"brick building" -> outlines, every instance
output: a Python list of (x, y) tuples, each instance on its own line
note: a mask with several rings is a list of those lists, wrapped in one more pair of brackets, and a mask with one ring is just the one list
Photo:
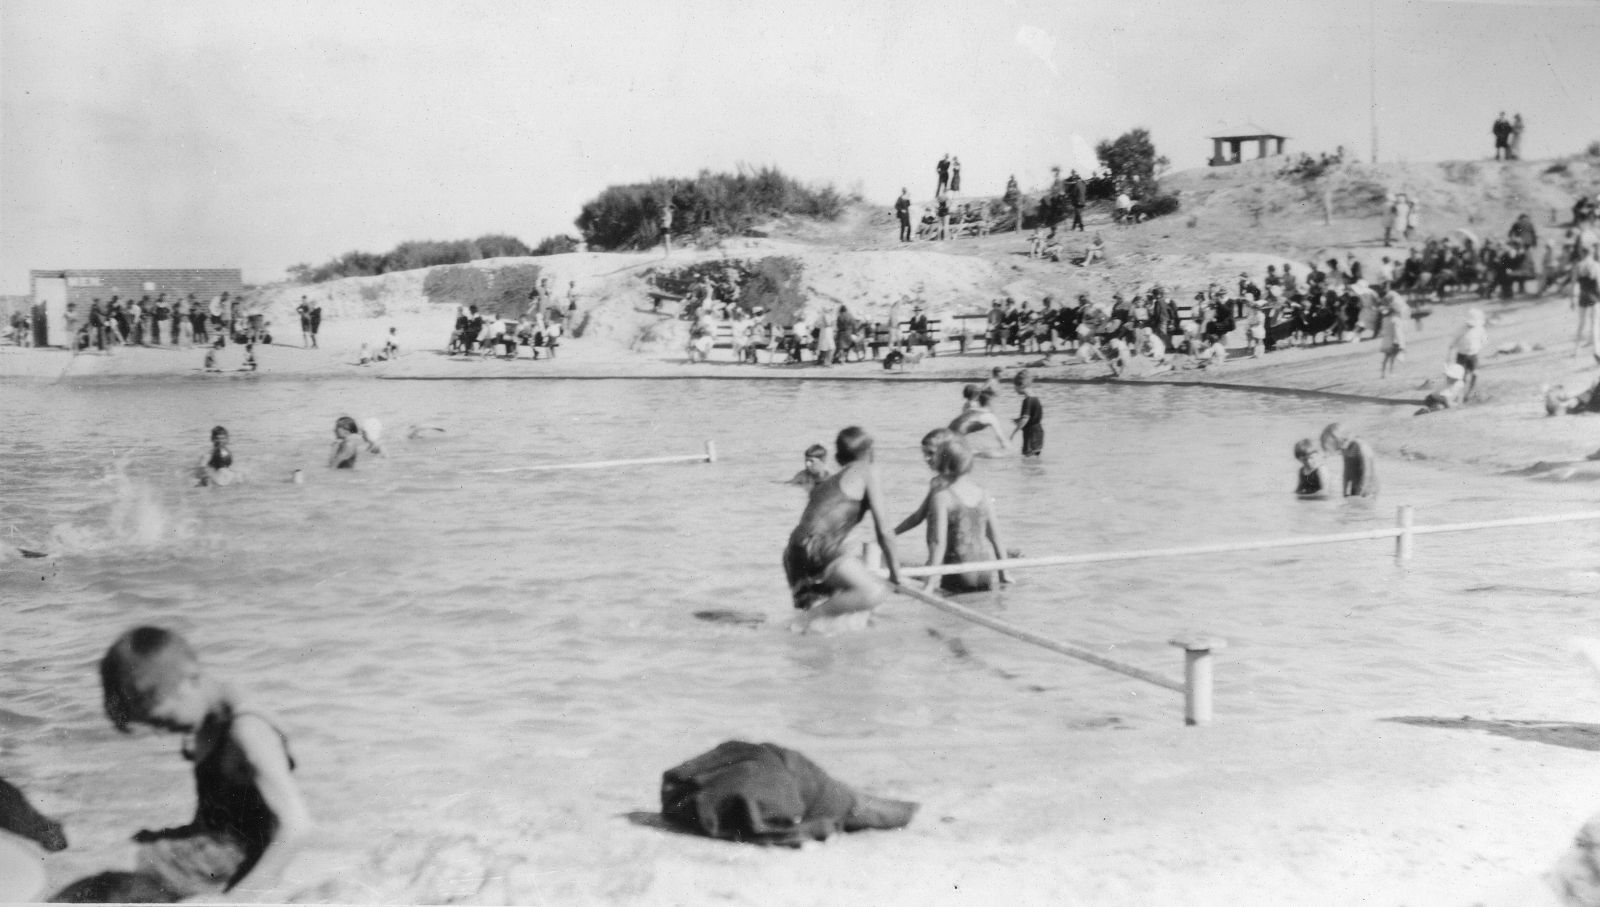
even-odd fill
[(237, 296), (243, 288), (241, 271), (237, 269), (69, 269), (65, 270), (31, 270), (30, 276), (36, 325), (43, 324), (43, 336), (36, 326), (36, 341), (42, 345), (66, 346), (69, 342), (65, 335), (64, 315), (68, 304), (73, 304), (81, 320), (94, 299), (108, 300), (113, 296), (136, 300), (165, 293), (169, 303), (192, 294), (201, 302), (207, 302), (225, 291)]

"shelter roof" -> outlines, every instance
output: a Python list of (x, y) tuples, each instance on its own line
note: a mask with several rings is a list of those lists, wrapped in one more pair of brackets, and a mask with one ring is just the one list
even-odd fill
[(1214, 139), (1249, 139), (1272, 138), (1289, 138), (1283, 135), (1272, 132), (1256, 124), (1247, 121), (1232, 128), (1217, 132), (1207, 137)]

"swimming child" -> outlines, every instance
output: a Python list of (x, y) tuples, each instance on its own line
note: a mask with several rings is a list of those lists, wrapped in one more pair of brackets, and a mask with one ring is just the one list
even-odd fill
[(262, 895), (272, 890), (293, 853), (313, 825), (292, 773), (294, 766), (284, 734), (265, 714), (248, 706), (233, 691), (205, 671), (184, 637), (159, 627), (142, 626), (120, 635), (100, 662), (105, 712), (114, 726), (126, 734), (134, 723), (186, 735), (183, 756), (193, 763), (197, 803), (193, 820), (185, 826), (137, 833), (133, 840), (141, 845), (137, 870), (132, 873), (105, 873), (73, 884), (57, 898), (82, 890), (113, 892), (109, 900), (149, 899), (170, 901), (200, 895), (216, 896), (224, 892), (256, 902), (281, 899)]
[(801, 486), (808, 489), (813, 488), (832, 475), (833, 471), (827, 466), (827, 449), (820, 444), (813, 444), (804, 451), (804, 468), (795, 474), (786, 484)]
[(1315, 442), (1308, 438), (1299, 441), (1294, 445), (1293, 452), (1300, 465), (1297, 475), (1296, 495), (1302, 498), (1324, 498), (1331, 485), (1321, 458), (1321, 452)]
[(1338, 423), (1331, 423), (1325, 427), (1320, 437), (1321, 449), (1327, 453), (1338, 453), (1342, 455), (1343, 473), (1341, 487), (1343, 496), (1371, 497), (1378, 493), (1378, 480), (1373, 452), (1367, 443), (1356, 438)]
[(229, 445), (230, 439), (229, 433), (225, 427), (215, 426), (211, 432), (212, 449), (201, 459), (196, 468), (196, 475), (200, 486), (224, 486), (237, 482), (238, 478), (232, 469), (233, 459)]
[[(926, 519), (930, 565), (974, 562), (1001, 559), (1005, 556), (991, 498), (970, 476), (974, 456), (964, 437), (950, 430), (936, 430), (923, 438), (924, 460), (936, 473), (923, 502), (917, 511), (895, 528), (898, 535)], [(1008, 580), (1003, 572), (981, 571), (927, 577), (925, 588), (931, 588), (937, 580), (944, 591), (957, 593), (989, 590)]]
[(334, 433), (336, 438), (328, 464), (330, 468), (341, 469), (354, 469), (359, 451), (358, 439), (360, 434), (360, 429), (354, 419), (348, 416), (340, 416), (336, 422)]
[(882, 494), (873, 461), (873, 439), (862, 427), (850, 426), (838, 433), (834, 455), (841, 469), (821, 482), (812, 490), (807, 507), (789, 539), (782, 559), (796, 608), (803, 612), (796, 627), (804, 632), (817, 620), (853, 614), (869, 615), (889, 593), (882, 580), (859, 559), (845, 550), (847, 536), (869, 511), (873, 519), (875, 533), (884, 555), (891, 581), (899, 583), (898, 565), (883, 514)]
[(1019, 430), (1023, 435), (1022, 456), (1027, 457), (1040, 455), (1044, 441), (1044, 430), (1042, 424), (1042, 405), (1037, 397), (1031, 393), (1032, 377), (1027, 369), (1023, 369), (1014, 376), (1014, 388), (1023, 398), (1020, 414), (1015, 421), (1016, 427), (1012, 433), (1013, 437)]
[[(949, 425), (949, 430), (962, 435), (973, 435), (988, 429), (997, 441), (1001, 451), (1009, 451), (1009, 441), (1002, 429), (1000, 419), (989, 408), (995, 393), (986, 387), (980, 388), (974, 385), (967, 386), (976, 390), (975, 396), (967, 400), (962, 411)], [(990, 451), (980, 451), (977, 456), (990, 456)]]

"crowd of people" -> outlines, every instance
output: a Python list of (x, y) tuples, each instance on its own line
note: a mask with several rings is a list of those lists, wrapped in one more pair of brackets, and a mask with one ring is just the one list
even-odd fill
[[(541, 277), (529, 294), (527, 306), (515, 320), (482, 309), (476, 304), (458, 305), (447, 348), (447, 354), (467, 356), (494, 356), (511, 359), (518, 358), (522, 347), (527, 347), (532, 358), (553, 358), (570, 325), (575, 324), (579, 313), (576, 281), (570, 281), (564, 299), (557, 299), (552, 293), (549, 277)], [(390, 358), (399, 352), (392, 335), (374, 361)], [(363, 364), (369, 360), (363, 344)]]
[[(173, 346), (183, 348), (220, 344), (270, 342), (265, 323), (260, 316), (243, 316), (239, 309), (239, 299), (224, 291), (205, 302), (199, 301), (193, 293), (169, 301), (165, 293), (133, 299), (114, 295), (106, 299), (94, 298), (86, 311), (80, 312), (76, 303), (69, 302), (65, 307), (64, 320), (70, 347), (75, 351), (93, 350), (109, 355), (126, 346)], [(32, 318), (19, 312), (13, 321), (13, 329), (20, 331), (24, 326), (31, 337)]]

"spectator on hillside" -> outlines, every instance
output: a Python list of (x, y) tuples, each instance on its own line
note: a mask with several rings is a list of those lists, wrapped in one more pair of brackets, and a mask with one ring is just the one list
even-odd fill
[(910, 210), (911, 206), (908, 188), (903, 188), (899, 197), (895, 203), (894, 208), (899, 224), (899, 238), (901, 242), (908, 242), (912, 239)]
[(1003, 203), (1011, 209), (1014, 215), (1014, 232), (1020, 230), (1022, 220), (1021, 207), (1021, 196), (1016, 178), (1013, 174), (1008, 179), (1002, 199)]
[(937, 201), (936, 213), (938, 221), (937, 239), (946, 240), (950, 238), (949, 227), (950, 210), (947, 198), (941, 194)]
[(1510, 156), (1511, 160), (1522, 160), (1521, 146), (1524, 129), (1524, 121), (1519, 112), (1514, 115), (1511, 123)]
[(958, 157), (953, 157), (951, 161), (950, 170), (950, 181), (949, 188), (951, 193), (956, 194), (960, 193), (961, 189), (961, 166)]
[(1082, 213), (1087, 201), (1087, 189), (1085, 181), (1072, 169), (1065, 183), (1067, 197), (1072, 214), (1072, 222), (1068, 230), (1084, 231), (1084, 225), (1082, 219)]
[(673, 205), (670, 196), (660, 204), (658, 214), (660, 231), (662, 235), (664, 247), (664, 257), (670, 257), (671, 251), (671, 236), (673, 224)]
[(936, 187), (936, 197), (942, 197), (945, 193), (949, 185), (950, 169), (950, 157), (947, 153), (936, 165), (937, 184)]
[(1511, 243), (1524, 249), (1530, 249), (1537, 245), (1537, 233), (1528, 213), (1522, 213), (1509, 229), (1508, 236)]
[(1502, 111), (1493, 123), (1492, 132), (1495, 141), (1494, 148), (1495, 160), (1507, 160), (1512, 159), (1512, 151), (1511, 140), (1513, 133), (1513, 126)]

